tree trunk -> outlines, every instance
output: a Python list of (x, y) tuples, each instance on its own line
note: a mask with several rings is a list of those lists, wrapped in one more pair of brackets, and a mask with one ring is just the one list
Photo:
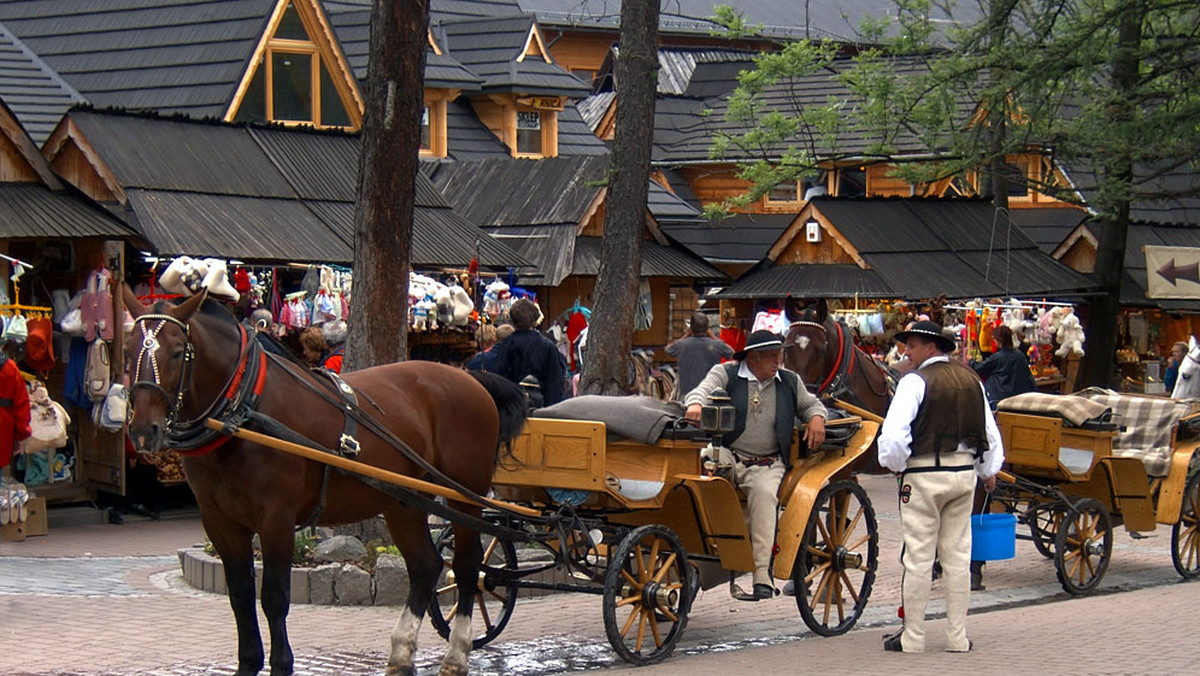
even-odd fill
[(641, 263), (642, 234), (645, 228), (658, 65), (657, 48), (659, 0), (622, 0), (620, 48), (616, 68), (617, 113), (612, 163), (609, 171), (601, 262), (595, 290), (595, 300), (588, 338), (587, 358), (580, 381), (583, 393), (616, 395), (627, 394), (629, 385), (629, 361)]
[(408, 302), (407, 297), (416, 176), (419, 161), (420, 121), (423, 109), (423, 85), (428, 23), (428, 0), (374, 0), (371, 15), (370, 53), (359, 169), (360, 182), (355, 211), (355, 250), (349, 338), (346, 344), (345, 371), (404, 360), (407, 353)]
[[(1133, 150), (1117, 141), (1114, 148), (1104, 150), (1102, 195), (1116, 195), (1115, 199), (1107, 200), (1101, 206), (1101, 217), (1107, 222), (1099, 238), (1094, 273), (1103, 293), (1091, 305), (1087, 330), (1087, 350), (1082, 368), (1083, 380), (1077, 387), (1097, 385), (1108, 387), (1113, 386), (1121, 280), (1123, 276), (1131, 200), (1128, 187), (1133, 185), (1134, 171)], [(1113, 63), (1113, 84), (1115, 92), (1110, 108), (1113, 121), (1129, 123), (1133, 118), (1140, 64), (1139, 51), (1142, 36), (1142, 25), (1145, 8), (1134, 1), (1120, 16), (1118, 42)]]

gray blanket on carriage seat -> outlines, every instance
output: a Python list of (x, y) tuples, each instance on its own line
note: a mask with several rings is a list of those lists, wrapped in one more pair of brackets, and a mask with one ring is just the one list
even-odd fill
[(1103, 403), (1079, 395), (1060, 395), (1032, 392), (1006, 398), (997, 403), (997, 410), (1042, 415), (1059, 416), (1072, 425), (1080, 426), (1090, 422), (1106, 422), (1112, 418), (1112, 409)]
[(581, 395), (535, 411), (533, 417), (579, 420), (593, 420), (605, 423), (607, 432), (621, 437), (648, 444), (657, 443), (668, 423), (684, 416), (685, 409), (679, 402), (663, 401), (647, 396), (617, 396)]

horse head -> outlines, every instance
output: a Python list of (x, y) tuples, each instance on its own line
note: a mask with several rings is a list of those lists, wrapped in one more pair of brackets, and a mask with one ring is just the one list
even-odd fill
[(1195, 336), (1190, 336), (1187, 354), (1180, 363), (1176, 383), (1171, 395), (1174, 399), (1183, 399), (1200, 398), (1200, 346), (1197, 342)]
[(195, 354), (190, 333), (189, 322), (207, 297), (207, 291), (203, 290), (178, 306), (161, 303), (151, 308), (142, 305), (127, 285), (123, 285), (125, 305), (134, 319), (134, 326), (125, 339), (125, 360), (132, 382), (130, 386), (130, 417), (128, 433), (137, 451), (153, 453), (160, 449), (167, 433), (179, 414)]
[(812, 387), (818, 386), (829, 375), (829, 356), (830, 348), (837, 349), (837, 334), (830, 335), (832, 326), (826, 301), (822, 299), (805, 307), (792, 317), (784, 343), (784, 366), (800, 375), (804, 383)]

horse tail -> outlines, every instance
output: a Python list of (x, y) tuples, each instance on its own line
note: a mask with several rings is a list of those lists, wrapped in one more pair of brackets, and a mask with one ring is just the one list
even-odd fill
[(487, 391), (495, 403), (499, 414), (500, 430), (497, 446), (497, 460), (501, 446), (505, 449), (507, 455), (511, 456), (513, 451), (513, 442), (522, 433), (528, 414), (528, 402), (523, 391), (508, 379), (492, 373), (471, 371), (470, 373)]

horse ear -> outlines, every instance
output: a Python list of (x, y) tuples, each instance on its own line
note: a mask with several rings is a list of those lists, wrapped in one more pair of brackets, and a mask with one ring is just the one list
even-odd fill
[(196, 313), (207, 298), (208, 292), (207, 288), (203, 288), (197, 293), (183, 303), (171, 310), (170, 314), (178, 320), (185, 323)]
[(815, 309), (817, 323), (823, 324), (829, 316), (828, 303), (823, 297), (816, 302)]
[(149, 308), (141, 304), (131, 288), (127, 283), (121, 282), (124, 306), (135, 319), (148, 312)]

